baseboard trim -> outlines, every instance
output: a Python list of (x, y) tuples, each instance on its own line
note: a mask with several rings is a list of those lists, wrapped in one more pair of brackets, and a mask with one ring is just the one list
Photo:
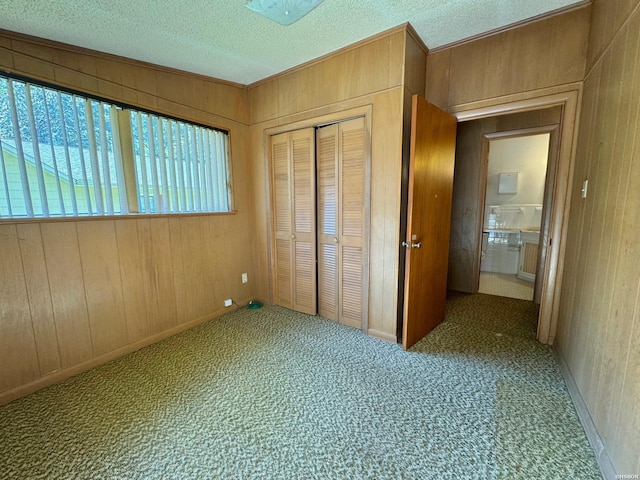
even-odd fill
[(559, 361), (560, 367), (572, 400), (580, 421), (590, 444), (594, 451), (602, 475), (605, 480), (614, 480), (618, 477), (615, 469), (607, 452), (601, 437), (597, 429), (586, 404), (582, 396), (579, 391), (569, 367), (561, 353), (554, 346), (553, 350)]
[(367, 334), (371, 336), (385, 340), (394, 343), (398, 343), (397, 337), (394, 335), (388, 334), (388, 333), (373, 329), (368, 329)]
[[(238, 307), (234, 305), (230, 307), (223, 308), (206, 315), (184, 323), (145, 338), (136, 342), (121, 347), (78, 364), (54, 372), (23, 385), (18, 386), (4, 392), (0, 393), (0, 405), (6, 404), (16, 399), (84, 372), (122, 356), (140, 349), (174, 335), (190, 329), (201, 324), (237, 309)], [(239, 303), (243, 304), (248, 303), (249, 299)]]

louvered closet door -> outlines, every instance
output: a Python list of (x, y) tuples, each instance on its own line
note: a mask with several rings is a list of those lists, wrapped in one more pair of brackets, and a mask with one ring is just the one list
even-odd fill
[(360, 328), (367, 314), (368, 260), (366, 228), (367, 164), (366, 131), (364, 117), (320, 128), (317, 133), (318, 217), (318, 298), (320, 314), (345, 324)]
[(317, 130), (317, 177), (318, 199), (318, 309), (321, 316), (334, 320), (338, 320), (339, 289), (338, 284), (338, 258), (339, 252), (338, 245), (339, 239), (337, 218), (338, 208), (338, 124), (334, 124)]
[(271, 136), (271, 146), (274, 226), (275, 234), (275, 303), (302, 312), (312, 314), (316, 314), (316, 260), (315, 177), (314, 128)]

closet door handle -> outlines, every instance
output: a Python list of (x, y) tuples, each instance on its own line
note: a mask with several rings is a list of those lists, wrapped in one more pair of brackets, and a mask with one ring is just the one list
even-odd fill
[(337, 237), (334, 237), (334, 243), (336, 243), (336, 245), (339, 241)]
[(291, 236), (291, 239), (295, 239), (296, 237), (295, 233), (294, 235), (293, 233)]

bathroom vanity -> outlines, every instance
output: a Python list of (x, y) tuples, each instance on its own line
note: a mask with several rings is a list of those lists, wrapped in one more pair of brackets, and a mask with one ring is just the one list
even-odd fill
[(534, 283), (535, 279), (538, 256), (538, 248), (540, 233), (538, 229), (516, 229), (502, 228), (496, 229), (486, 228), (483, 232), (481, 262), (481, 271), (517, 275), (518, 278)]
[(530, 282), (535, 282), (536, 271), (537, 267), (540, 232), (539, 230), (520, 230), (520, 247), (517, 277)]

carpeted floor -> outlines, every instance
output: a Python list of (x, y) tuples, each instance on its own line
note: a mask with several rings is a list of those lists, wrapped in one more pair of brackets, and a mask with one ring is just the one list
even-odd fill
[(551, 349), (535, 342), (535, 307), (530, 302), (484, 295), (456, 295), (449, 300), (447, 321), (407, 353), (398, 346), (363, 335), (360, 331), (277, 307), (252, 310), (241, 309), (0, 408), (0, 479), (407, 479), (600, 479), (595, 459), (582, 431)]

